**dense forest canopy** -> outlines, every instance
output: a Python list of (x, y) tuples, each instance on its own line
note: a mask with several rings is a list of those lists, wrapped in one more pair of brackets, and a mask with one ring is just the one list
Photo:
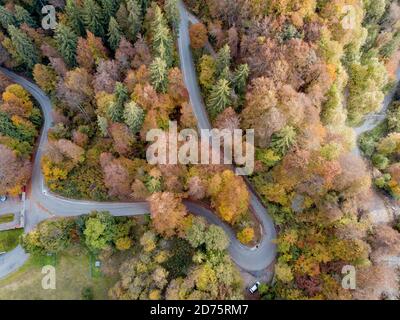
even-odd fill
[[(261, 286), (261, 296), (266, 299), (378, 299), (395, 296), (399, 290), (395, 270), (385, 263), (388, 256), (399, 254), (400, 235), (388, 225), (377, 225), (372, 221), (367, 199), (376, 194), (366, 162), (356, 152), (356, 136), (352, 128), (362, 123), (366, 115), (381, 108), (385, 95), (393, 89), (400, 56), (400, 4), (398, 0), (185, 0), (185, 5), (202, 21), (190, 25), (191, 47), (206, 108), (214, 127), (231, 130), (238, 128), (255, 130), (256, 169), (250, 180), (274, 219), (279, 233), (274, 286)], [(177, 121), (179, 128), (196, 128), (196, 122), (180, 68), (176, 41), (179, 30), (178, 0), (83, 0), (49, 1), (57, 10), (57, 27), (53, 30), (41, 29), (41, 0), (0, 1), (0, 64), (33, 79), (52, 100), (54, 124), (48, 135), (49, 143), (41, 164), (46, 183), (52, 192), (74, 199), (133, 201), (148, 199), (152, 224), (139, 237), (127, 220), (118, 221), (104, 213), (96, 213), (76, 221), (46, 222), (24, 238), (24, 246), (30, 253), (62, 250), (78, 239), (91, 251), (128, 250), (138, 242), (144, 252), (134, 255), (120, 267), (121, 279), (109, 293), (112, 298), (226, 299), (241, 298), (241, 281), (236, 269), (226, 253), (226, 237), (222, 231), (191, 215), (182, 203), (182, 198), (201, 201), (211, 206), (219, 217), (232, 226), (241, 242), (251, 245), (257, 240), (258, 228), (249, 206), (249, 194), (244, 180), (222, 165), (150, 165), (145, 161), (147, 131), (154, 128), (167, 130), (170, 119)], [(0, 193), (17, 194), (29, 178), (31, 153), (41, 122), (40, 113), (28, 93), (19, 86), (1, 79), (2, 98), (0, 106)], [(397, 170), (399, 157), (398, 104), (394, 103), (390, 109), (384, 133), (361, 139), (362, 149), (383, 173), (374, 183), (395, 195), (399, 194)], [(360, 276), (357, 290), (347, 291), (341, 285), (341, 270), (344, 265), (355, 265)]]

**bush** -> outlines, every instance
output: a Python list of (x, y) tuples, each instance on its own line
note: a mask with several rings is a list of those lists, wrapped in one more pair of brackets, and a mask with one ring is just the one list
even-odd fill
[(378, 142), (387, 132), (387, 122), (385, 121), (372, 130), (361, 135), (360, 139), (359, 140), (360, 147), (362, 151), (366, 156), (370, 158), (373, 154), (375, 151), (376, 146)]
[(82, 289), (81, 295), (83, 300), (92, 300), (94, 299), (94, 295), (93, 290), (91, 287), (86, 287)]
[(372, 162), (374, 166), (375, 167), (379, 169), (379, 170), (383, 170), (387, 168), (390, 163), (389, 159), (385, 156), (381, 154), (377, 153), (379, 154), (374, 154), (372, 157)]
[(239, 232), (238, 231), (237, 237), (240, 242), (244, 244), (249, 244), (254, 238), (254, 229), (250, 227), (247, 227), (245, 228)]

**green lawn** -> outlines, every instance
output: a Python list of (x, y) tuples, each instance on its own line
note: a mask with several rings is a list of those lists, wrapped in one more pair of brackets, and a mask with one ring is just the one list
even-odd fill
[(8, 214), (2, 215), (0, 217), (0, 224), (4, 223), (8, 223), (14, 221), (14, 214), (10, 213), (12, 214)]
[[(95, 277), (91, 276), (90, 271), (91, 267), (89, 255), (80, 247), (75, 247), (57, 256), (31, 257), (23, 267), (7, 278), (0, 280), (0, 300), (11, 299), (20, 299), (39, 300), (43, 299), (56, 300), (68, 299), (77, 300), (82, 299), (82, 292), (89, 287), (93, 293), (93, 299), (107, 299), (108, 289), (116, 283), (117, 278), (105, 276), (100, 271)], [(44, 275), (41, 272), (42, 267), (48, 264), (55, 265), (56, 271), (56, 290), (44, 290), (40, 284)]]
[(22, 233), (23, 233), (23, 229), (13, 229), (15, 230), (0, 231), (0, 252), (7, 252), (15, 248), (19, 243), (19, 238)]

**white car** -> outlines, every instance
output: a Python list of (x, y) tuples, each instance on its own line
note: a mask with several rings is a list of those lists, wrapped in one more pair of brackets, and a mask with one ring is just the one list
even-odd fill
[(250, 293), (253, 294), (257, 292), (260, 285), (260, 282), (258, 281), (254, 284), (252, 284), (254, 285), (250, 287), (249, 290)]
[(0, 202), (4, 203), (7, 199), (7, 196), (3, 195), (0, 195)]

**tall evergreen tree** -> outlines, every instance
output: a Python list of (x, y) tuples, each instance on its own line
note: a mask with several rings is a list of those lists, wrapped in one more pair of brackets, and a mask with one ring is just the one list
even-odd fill
[(239, 65), (235, 72), (233, 79), (234, 88), (240, 97), (243, 98), (244, 95), (246, 91), (247, 82), (250, 70), (247, 64), (243, 64)]
[(171, 26), (176, 34), (178, 33), (179, 29), (180, 18), (180, 14), (178, 4), (178, 0), (166, 0), (165, 3), (165, 9), (167, 17)]
[(67, 26), (61, 23), (59, 23), (56, 28), (55, 33), (55, 38), (57, 45), (58, 50), (64, 59), (67, 64), (71, 67), (76, 66), (76, 54), (77, 42), (78, 38), (76, 34)]
[(29, 69), (33, 68), (35, 64), (39, 62), (39, 55), (36, 48), (33, 43), (31, 39), (23, 32), (14, 26), (9, 24), (8, 31), (10, 35), (11, 40), (16, 50), (18, 55), (22, 61), (26, 64)]
[(117, 6), (116, 1), (114, 0), (100, 0), (102, 10), (104, 21), (104, 25), (108, 26), (110, 18), (114, 16), (116, 12)]
[(150, 4), (150, 0), (139, 0), (140, 5), (142, 14), (142, 16), (146, 16), (145, 15)]
[(20, 25), (24, 23), (25, 23), (31, 27), (36, 27), (36, 23), (33, 19), (28, 11), (24, 8), (18, 5), (15, 5), (15, 17), (17, 21)]
[(125, 104), (124, 115), (123, 114), (124, 120), (125, 122), (130, 129), (135, 134), (140, 131), (141, 127), (142, 127), (145, 116), (143, 109), (138, 106), (135, 101), (131, 101)]
[(228, 44), (227, 44), (219, 50), (216, 62), (216, 70), (217, 78), (221, 78), (221, 76), (226, 68), (230, 69), (231, 57), (230, 52), (230, 48)]
[(116, 50), (118, 48), (122, 34), (119, 26), (117, 21), (116, 21), (114, 17), (111, 17), (109, 22), (108, 31), (108, 40), (110, 47), (114, 50)]
[(270, 146), (275, 153), (281, 156), (284, 156), (289, 150), (295, 142), (296, 138), (296, 133), (295, 129), (291, 126), (285, 126), (284, 128), (277, 132), (273, 134), (271, 138), (271, 142)]
[(211, 117), (213, 119), (225, 109), (230, 105), (231, 101), (230, 97), (231, 93), (231, 89), (229, 83), (226, 79), (220, 79), (211, 90), (207, 105), (208, 110)]
[(0, 22), (2, 26), (5, 30), (7, 30), (9, 25), (16, 25), (17, 22), (13, 14), (9, 11), (3, 6), (0, 6)]
[(122, 108), (114, 101), (108, 105), (107, 116), (114, 122), (123, 122), (123, 108)]
[(141, 22), (142, 17), (141, 14), (141, 8), (137, 0), (129, 0), (126, 2), (126, 6), (128, 13), (127, 19), (128, 29), (128, 38), (132, 41), (136, 41), (137, 34), (140, 32)]
[(108, 135), (108, 123), (107, 118), (103, 117), (98, 115), (97, 118), (97, 122), (100, 132), (103, 137), (107, 137)]
[(108, 114), (113, 122), (123, 122), (124, 105), (126, 101), (127, 101), (129, 97), (128, 95), (128, 91), (124, 84), (120, 82), (116, 82), (114, 91), (115, 99), (116, 97), (115, 102), (111, 103), (108, 110)]
[(168, 69), (167, 64), (162, 58), (158, 57), (157, 56), (150, 66), (150, 76), (151, 82), (153, 86), (156, 90), (158, 92), (165, 93), (167, 89), (168, 83)]
[(67, 0), (65, 8), (65, 13), (67, 17), (68, 23), (68, 24), (78, 36), (82, 36), (85, 32), (83, 21), (82, 19), (80, 10), (75, 3), (75, 0)]
[(154, 20), (151, 25), (153, 32), (153, 48), (155, 55), (159, 57), (167, 63), (167, 67), (171, 67), (173, 62), (173, 41), (170, 30), (167, 24), (164, 16), (159, 6), (156, 6), (154, 17)]
[(104, 36), (103, 17), (103, 13), (101, 7), (93, 0), (85, 0), (84, 3), (82, 11), (83, 19), (86, 28), (94, 34), (101, 37)]

